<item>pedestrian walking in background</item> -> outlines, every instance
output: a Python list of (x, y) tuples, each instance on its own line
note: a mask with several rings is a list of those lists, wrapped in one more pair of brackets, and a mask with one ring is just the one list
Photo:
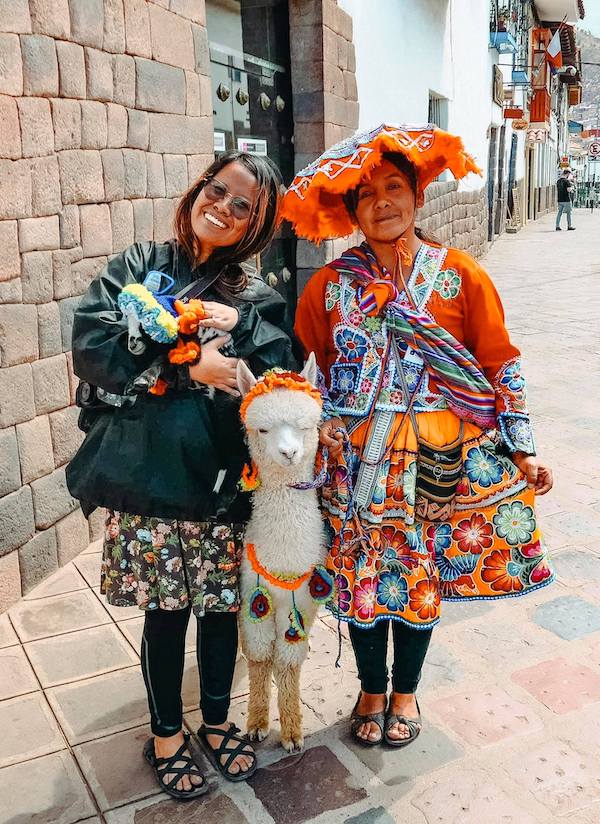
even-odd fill
[[(500, 299), (487, 273), (467, 252), (442, 247), (415, 228), (416, 209), (423, 204), (426, 186), (447, 168), (458, 178), (478, 169), (458, 138), (429, 126), (422, 129), (383, 126), (334, 146), (295, 178), (285, 197), (283, 213), (301, 236), (313, 240), (348, 236), (357, 225), (367, 240), (311, 276), (298, 304), (295, 329), (306, 353), (314, 350), (328, 391), (325, 406), (329, 419), (321, 427), (321, 442), (336, 452), (345, 439), (341, 468), (332, 472), (323, 490), (323, 509), (332, 534), (327, 567), (336, 575), (336, 597), (330, 607), (340, 620), (348, 622), (362, 688), (352, 714), (351, 733), (361, 744), (403, 747), (415, 740), (422, 726), (415, 693), (433, 629), (440, 619), (440, 600), (492, 599), (524, 594), (553, 580), (535, 514), (535, 496), (552, 488), (552, 471), (536, 458), (518, 349), (509, 340)], [(392, 691), (389, 699), (386, 654), (390, 625), (394, 644)]]
[[(209, 788), (191, 755), (182, 727), (182, 687), (186, 630), (191, 613), (197, 622), (197, 644), (203, 724), (197, 734), (225, 779), (236, 781), (248, 778), (256, 769), (256, 753), (234, 725), (227, 722), (237, 649), (238, 576), (244, 528), (250, 513), (249, 497), (239, 492), (237, 484), (248, 455), (241, 428), (236, 377), (237, 358), (244, 357), (257, 375), (274, 366), (290, 366), (291, 341), (282, 329), (285, 301), (259, 278), (249, 276), (241, 264), (263, 250), (273, 236), (282, 182), (278, 170), (267, 159), (231, 151), (215, 161), (182, 197), (175, 220), (176, 240), (135, 244), (113, 259), (90, 286), (76, 312), (73, 330), (74, 371), (89, 386), (102, 388), (105, 400), (83, 409), (83, 427), (88, 436), (68, 467), (68, 487), (87, 515), (96, 506), (107, 507), (101, 587), (111, 605), (125, 607), (137, 604), (145, 613), (141, 658), (154, 736), (143, 750), (164, 792), (183, 800), (201, 795)], [(144, 337), (145, 350), (135, 355), (128, 348), (128, 322), (118, 308), (118, 296), (125, 285), (144, 282), (150, 270), (165, 280), (182, 301), (201, 296), (209, 316), (202, 325), (229, 333), (233, 357), (226, 357), (219, 351), (227, 339), (220, 336), (203, 345), (196, 364), (174, 367), (167, 360), (169, 345)], [(151, 394), (139, 387), (139, 376), (161, 357), (171, 386), (165, 395)]]
[(572, 224), (573, 199), (575, 190), (574, 184), (572, 181), (569, 170), (564, 170), (557, 182), (557, 191), (558, 209), (556, 221), (556, 231), (561, 231), (560, 223), (563, 214), (566, 214), (568, 231), (576, 229)]

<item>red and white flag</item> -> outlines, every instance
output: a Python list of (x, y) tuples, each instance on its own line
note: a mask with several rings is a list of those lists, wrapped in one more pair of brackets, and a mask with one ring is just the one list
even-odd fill
[(554, 69), (560, 69), (563, 65), (560, 34), (560, 26), (553, 36), (547, 48), (547, 60)]

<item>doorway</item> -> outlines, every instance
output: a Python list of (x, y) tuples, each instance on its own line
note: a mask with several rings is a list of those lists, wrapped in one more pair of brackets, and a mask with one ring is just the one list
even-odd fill
[[(292, 181), (294, 170), (293, 121), (290, 63), (288, 0), (206, 0), (207, 27), (209, 40), (214, 128), (214, 147), (216, 156), (232, 149), (269, 157), (280, 169), (286, 186)], [(296, 242), (291, 230), (283, 228), (276, 239), (257, 262), (262, 277), (286, 298), (290, 318), (293, 313), (296, 299), (295, 248)]]

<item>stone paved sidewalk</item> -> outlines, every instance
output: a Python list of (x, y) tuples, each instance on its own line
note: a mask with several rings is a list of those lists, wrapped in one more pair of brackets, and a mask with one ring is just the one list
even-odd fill
[[(512, 334), (524, 350), (539, 451), (555, 467), (556, 490), (540, 502), (544, 529), (558, 572), (558, 583), (522, 599), (445, 606), (443, 621), (435, 633), (419, 693), (426, 728), (417, 742), (403, 752), (358, 748), (349, 740), (346, 719), (358, 691), (351, 651), (345, 640), (340, 670), (333, 667), (337, 648), (336, 624), (323, 615), (314, 628), (311, 654), (302, 672), (307, 748), (299, 756), (287, 756), (278, 745), (278, 725), (259, 751), (261, 767), (249, 784), (237, 785), (220, 781), (207, 766), (214, 792), (203, 799), (183, 806), (159, 793), (140, 753), (149, 732), (144, 690), (137, 660), (143, 618), (135, 610), (108, 609), (98, 595), (99, 547), (93, 545), (0, 618), (0, 824), (95, 822), (110, 824), (245, 824), (334, 824), (389, 824), (394, 821), (415, 824), (548, 824), (559, 821), (587, 824), (600, 821), (600, 446), (600, 214), (576, 214), (578, 232), (555, 234), (551, 215), (497, 242), (485, 261), (503, 295)], [(187, 726), (192, 730), (200, 723), (192, 638), (190, 634), (184, 688)], [(243, 725), (248, 681), (242, 659), (236, 670), (233, 716)]]

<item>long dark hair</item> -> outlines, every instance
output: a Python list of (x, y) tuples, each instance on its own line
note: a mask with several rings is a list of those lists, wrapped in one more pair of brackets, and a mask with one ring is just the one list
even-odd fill
[[(415, 166), (403, 153), (388, 151), (382, 153), (382, 162), (387, 160), (395, 166), (406, 178), (416, 201), (419, 191), (418, 178)], [(360, 185), (343, 194), (343, 200), (345, 205), (354, 222), (357, 222), (356, 217), (356, 210), (358, 203), (358, 198)], [(415, 227), (415, 233), (418, 238), (426, 242), (430, 242), (439, 245), (441, 244), (435, 237), (427, 234), (419, 228)]]
[(240, 264), (263, 250), (272, 240), (277, 224), (277, 217), (283, 186), (281, 174), (275, 165), (267, 157), (255, 156), (237, 151), (230, 151), (225, 153), (212, 163), (187, 191), (183, 196), (177, 207), (174, 222), (175, 235), (178, 243), (182, 246), (193, 265), (197, 265), (200, 254), (200, 244), (193, 231), (191, 221), (192, 208), (196, 199), (208, 179), (216, 175), (231, 162), (238, 162), (248, 169), (257, 180), (258, 188), (255, 204), (250, 216), (245, 234), (237, 244), (217, 249), (211, 256), (211, 264), (222, 265), (217, 285), (234, 294), (241, 291), (247, 286), (247, 277)]

